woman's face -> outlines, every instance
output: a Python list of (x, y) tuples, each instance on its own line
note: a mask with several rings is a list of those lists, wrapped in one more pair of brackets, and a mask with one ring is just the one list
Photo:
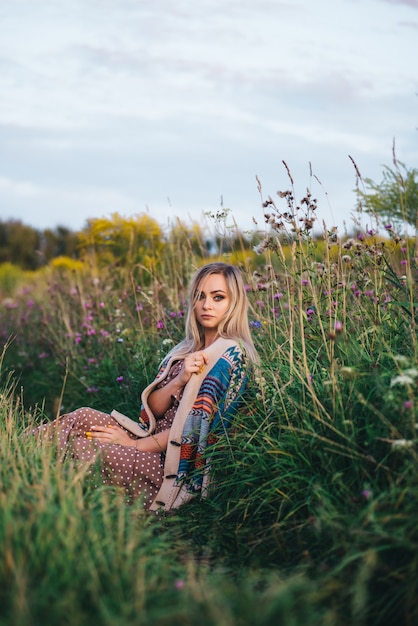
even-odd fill
[(195, 305), (194, 309), (197, 321), (206, 331), (216, 331), (220, 323), (226, 315), (230, 305), (230, 297), (225, 278), (222, 274), (211, 274), (202, 281), (201, 288), (201, 293)]

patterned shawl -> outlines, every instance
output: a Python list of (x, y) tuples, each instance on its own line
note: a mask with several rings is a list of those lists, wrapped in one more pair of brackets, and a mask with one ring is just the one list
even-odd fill
[[(240, 346), (234, 341), (220, 338), (205, 350), (209, 358), (209, 362), (201, 375), (194, 374), (185, 387), (170, 431), (164, 467), (163, 483), (150, 509), (155, 510), (161, 508), (168, 510), (179, 506), (197, 494), (205, 495), (209, 482), (209, 461), (207, 452), (210, 447), (223, 432), (227, 432), (241, 404), (248, 379), (248, 363)], [(156, 386), (168, 373), (175, 357), (165, 360), (155, 380), (143, 392), (140, 420), (146, 433), (150, 436), (155, 426), (155, 419), (147, 403), (147, 398)]]

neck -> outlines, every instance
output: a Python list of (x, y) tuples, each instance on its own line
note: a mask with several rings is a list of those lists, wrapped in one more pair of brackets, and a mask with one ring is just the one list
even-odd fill
[(204, 338), (204, 348), (206, 348), (210, 346), (219, 336), (217, 332), (215, 331), (213, 332), (206, 332)]

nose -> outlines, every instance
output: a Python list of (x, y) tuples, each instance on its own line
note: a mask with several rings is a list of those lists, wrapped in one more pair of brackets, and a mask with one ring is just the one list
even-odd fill
[(205, 309), (209, 309), (211, 306), (210, 299), (206, 297), (203, 302), (203, 308)]

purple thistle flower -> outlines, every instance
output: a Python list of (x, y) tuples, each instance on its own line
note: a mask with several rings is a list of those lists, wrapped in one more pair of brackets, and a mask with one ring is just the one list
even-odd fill
[(116, 382), (119, 383), (123, 382), (124, 378), (123, 376), (119, 376), (116, 378)]
[(157, 329), (159, 329), (159, 330), (164, 328), (164, 324), (162, 320), (159, 320), (156, 325)]

